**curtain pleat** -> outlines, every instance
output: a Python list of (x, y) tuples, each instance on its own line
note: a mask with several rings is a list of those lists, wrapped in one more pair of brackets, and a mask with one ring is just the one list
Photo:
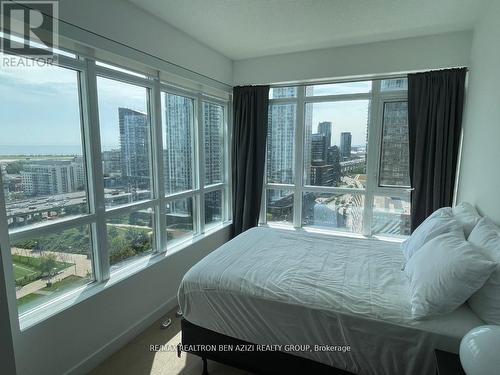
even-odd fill
[(439, 208), (452, 205), (460, 140), (467, 68), (460, 68), (412, 74), (408, 74), (408, 115), (409, 137), (410, 171), (411, 185), (413, 189), (411, 196), (411, 222), (412, 232), (428, 216), (434, 211)]
[(233, 237), (250, 228), (257, 226), (259, 217), (264, 175), (267, 129), (268, 124), (269, 86), (245, 86), (243, 87), (235, 87), (233, 91), (233, 153), (232, 164), (233, 186)]

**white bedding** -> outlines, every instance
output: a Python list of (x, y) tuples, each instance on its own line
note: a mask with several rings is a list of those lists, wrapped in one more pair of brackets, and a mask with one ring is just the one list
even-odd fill
[[(447, 315), (423, 321), (415, 321), (411, 319), (407, 277), (401, 270), (404, 259), (398, 244), (379, 240), (339, 237), (265, 228), (254, 228), (225, 244), (198, 263), (185, 275), (179, 290), (179, 302), (185, 318), (192, 323), (220, 333), (257, 344), (268, 345), (285, 345), (290, 344), (311, 345), (312, 351), (294, 351), (290, 353), (360, 374), (435, 374), (433, 352), (434, 348), (457, 352), (461, 337), (470, 329), (484, 323), (465, 305)], [(316, 344), (327, 345), (350, 346), (351, 352), (317, 351), (313, 349)]]

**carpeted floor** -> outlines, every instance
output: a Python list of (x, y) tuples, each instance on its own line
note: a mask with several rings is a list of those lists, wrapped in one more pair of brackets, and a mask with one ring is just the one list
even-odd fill
[[(171, 351), (150, 351), (150, 345), (163, 345), (175, 347), (180, 341), (180, 319), (175, 317), (176, 308), (166, 315), (173, 320), (170, 327), (166, 329), (160, 329), (161, 322), (165, 319), (160, 320), (156, 322), (132, 341), (110, 357), (89, 373), (91, 375), (146, 375), (150, 374), (155, 375), (202, 375), (202, 362), (199, 357), (184, 353), (178, 358), (175, 350)], [(214, 362), (208, 361), (208, 368), (210, 375), (251, 375), (250, 373)]]

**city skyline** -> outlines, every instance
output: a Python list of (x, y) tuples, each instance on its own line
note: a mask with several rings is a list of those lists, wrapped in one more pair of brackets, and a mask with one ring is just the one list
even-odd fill
[(319, 124), (323, 122), (328, 122), (332, 123), (331, 141), (331, 145), (335, 145), (340, 146), (341, 132), (350, 132), (352, 135), (352, 145), (357, 147), (366, 146), (366, 134), (368, 118), (369, 100), (352, 100), (354, 101), (314, 103), (310, 103), (306, 104), (306, 108), (308, 107), (312, 108), (311, 133), (319, 133)]
[[(361, 100), (318, 102), (305, 102), (304, 115), (304, 182), (301, 212), (302, 226), (314, 226), (336, 228), (360, 233), (363, 227), (364, 191), (366, 184), (367, 141), (371, 100)], [(272, 103), (270, 107), (267, 153), (267, 164), (268, 182), (297, 184), (291, 177), (302, 171), (296, 169), (294, 161), (295, 155), (295, 104)], [(380, 183), (403, 187), (408, 179), (408, 139), (407, 106), (406, 102), (390, 102), (386, 104), (383, 118), (383, 145), (381, 153)], [(384, 196), (374, 196), (372, 228), (376, 233), (408, 234), (409, 229), (409, 202), (401, 199)], [(295, 207), (294, 190), (273, 188), (268, 186), (266, 196), (266, 221), (293, 224)], [(339, 89), (337, 84), (327, 85), (319, 91), (314, 90), (314, 95), (350, 94), (352, 90), (371, 90), (364, 85), (351, 85), (342, 83), (342, 92), (334, 92)], [(307, 185), (359, 189), (361, 194), (321, 193), (307, 192)], [(396, 80), (397, 82), (383, 82), (381, 86), (382, 90), (394, 90), (403, 88), (406, 80)], [(273, 89), (273, 98), (291, 97), (295, 88)], [(306, 87), (306, 96), (311, 96), (313, 92), (312, 87)], [(342, 118), (347, 115), (351, 116), (348, 121)]]
[[(0, 155), (15, 155), (19, 154), (36, 155), (82, 155), (81, 144), (80, 106), (76, 71), (49, 66), (18, 67), (0, 66), (0, 94), (2, 98), (2, 111), (0, 111), (0, 123), (2, 123), (2, 137), (0, 141)], [(99, 112), (102, 150), (118, 149), (120, 145), (117, 134), (118, 120), (117, 107), (124, 107), (141, 112), (147, 112), (147, 97), (145, 88), (104, 78), (98, 77), (99, 99)], [(33, 110), (25, 111), (27, 103)], [(24, 137), (19, 137), (20, 132)]]

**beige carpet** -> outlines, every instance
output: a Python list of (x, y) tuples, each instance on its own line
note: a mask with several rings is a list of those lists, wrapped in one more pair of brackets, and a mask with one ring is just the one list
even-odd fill
[[(145, 375), (149, 374), (160, 375), (174, 375), (178, 374), (187, 375), (202, 375), (202, 361), (199, 357), (184, 353), (178, 359), (176, 351), (150, 351), (150, 345), (165, 345), (174, 347), (180, 343), (180, 319), (175, 317), (176, 308), (166, 315), (173, 320), (170, 327), (166, 329), (159, 329), (163, 319), (156, 322), (133, 340), (90, 372), (90, 375)], [(208, 360), (208, 369), (210, 375), (251, 375), (250, 373), (214, 362)]]

